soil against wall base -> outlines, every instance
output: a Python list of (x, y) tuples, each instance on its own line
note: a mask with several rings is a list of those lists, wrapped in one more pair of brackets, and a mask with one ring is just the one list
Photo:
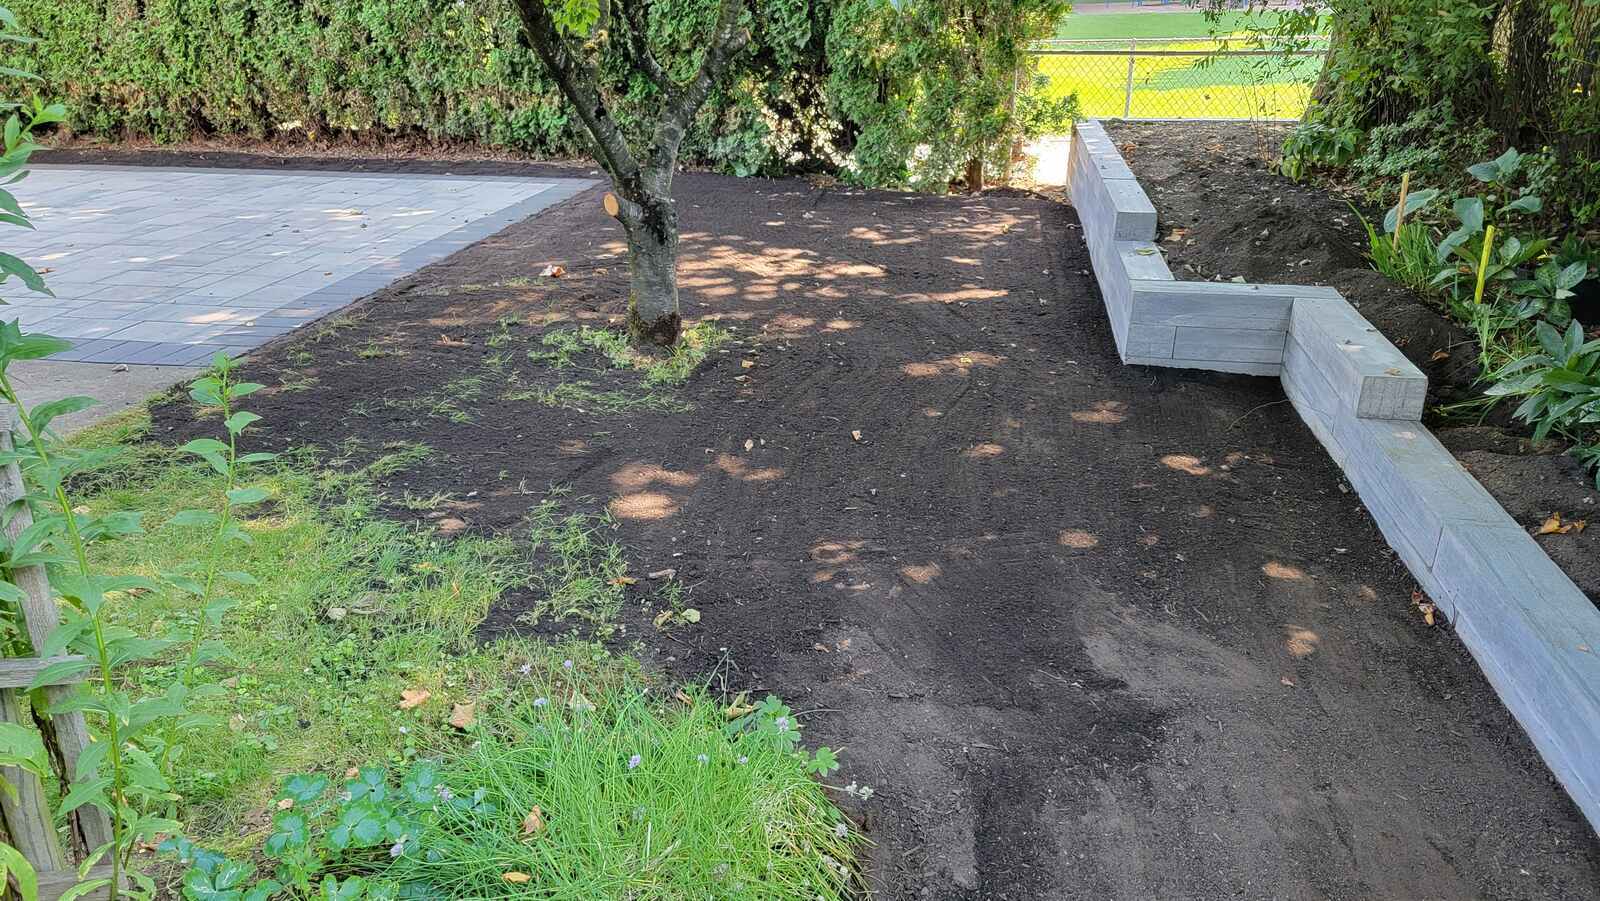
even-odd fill
[[(807, 723), (807, 742), (840, 748), (845, 768), (828, 781), (872, 786), (867, 803), (836, 793), (872, 841), (865, 876), (876, 898), (951, 901), (1072, 899), (1589, 898), (1600, 881), (1600, 846), (1449, 629), (1427, 626), (1410, 604), (1411, 583), (1271, 380), (1125, 367), (1119, 362), (1071, 207), (1020, 191), (933, 197), (684, 173), (676, 181), (683, 226), (682, 301), (690, 321), (716, 316), (738, 336), (673, 393), (693, 410), (618, 414), (511, 399), (504, 388), (564, 376), (528, 356), (549, 328), (620, 321), (628, 283), (620, 229), (590, 191), (384, 289), (352, 311), (253, 353), (244, 375), (273, 387), (251, 398), (264, 421), (249, 434), (272, 450), (315, 444), (324, 460), (358, 467), (400, 441), (428, 444), (430, 459), (384, 477), (394, 516), (516, 536), (550, 486), (566, 486), (574, 508), (611, 507), (634, 574), (674, 568), (701, 620), (663, 635), (650, 626), (649, 578), (631, 586), (626, 642), (676, 677), (785, 698)], [(180, 397), (154, 411), (155, 437), (176, 443), (214, 430)], [(507, 595), (484, 626), (486, 636), (517, 630), (537, 597)], [(605, 389), (638, 384), (625, 375), (580, 374)]]
[[(1363, 224), (1347, 202), (1315, 187), (1296, 184), (1272, 170), (1287, 128), (1246, 123), (1110, 123), (1107, 128), (1159, 212), (1158, 239), (1176, 277), (1191, 280), (1226, 280), (1241, 276), (1248, 282), (1332, 285), (1430, 378), (1430, 405), (1454, 403), (1482, 396), (1474, 337), (1424, 300), (1373, 270), (1365, 257), (1368, 240)], [(1536, 537), (1543, 548), (1591, 598), (1600, 604), (1600, 498), (1591, 475), (1553, 443), (1533, 446), (1526, 428), (1509, 420), (1513, 403), (1501, 403), (1482, 424), (1430, 418), (1429, 427), (1514, 518), (1534, 532), (1554, 513), (1566, 522), (1591, 521), (1596, 528)]]

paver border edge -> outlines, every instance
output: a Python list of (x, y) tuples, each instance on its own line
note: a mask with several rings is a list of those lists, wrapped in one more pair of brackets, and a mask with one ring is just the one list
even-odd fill
[(1120, 356), (1125, 363), (1278, 376), (1292, 405), (1346, 475), (1392, 548), (1450, 622), (1500, 698), (1589, 823), (1600, 833), (1600, 639), (1600, 610), (1421, 423), (1427, 378), (1333, 288), (1180, 281), (1171, 276), (1156, 242), (1156, 210), (1098, 121), (1076, 123), (1068, 161), (1068, 191), (1077, 213)]

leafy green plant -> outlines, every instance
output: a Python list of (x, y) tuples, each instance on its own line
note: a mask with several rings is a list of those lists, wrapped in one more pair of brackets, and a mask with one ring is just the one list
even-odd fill
[[(44, 667), (32, 687), (50, 684), (65, 675), (93, 669), (98, 673), (88, 689), (55, 706), (51, 712), (82, 711), (100, 738), (82, 754), (58, 813), (62, 816), (89, 804), (111, 817), (112, 841), (92, 851), (84, 870), (101, 857), (111, 860), (111, 878), (83, 883), (82, 892), (109, 885), (115, 899), (125, 873), (141, 893), (153, 892), (153, 882), (127, 865), (134, 848), (149, 837), (181, 826), (169, 814), (177, 798), (169, 777), (182, 755), (181, 733), (203, 722), (189, 715), (189, 702), (202, 694), (195, 678), (200, 665), (226, 657), (226, 648), (208, 635), (232, 603), (217, 590), (221, 582), (252, 583), (249, 573), (223, 569), (227, 544), (250, 540), (236, 522), (236, 510), (267, 499), (265, 490), (238, 484), (243, 467), (270, 459), (270, 455), (238, 455), (235, 440), (258, 416), (234, 409), (235, 402), (261, 386), (231, 380), (232, 363), (219, 354), (215, 373), (197, 380), (191, 394), (199, 401), (223, 411), (229, 442), (198, 438), (184, 447), (227, 479), (216, 510), (184, 510), (172, 518), (175, 525), (215, 528), (207, 559), (155, 578), (106, 574), (90, 563), (91, 546), (142, 532), (143, 511), (87, 512), (70, 498), (67, 487), (74, 475), (94, 469), (104, 457), (51, 440), (47, 427), (54, 418), (89, 406), (90, 398), (74, 397), (26, 408), (8, 372), (14, 361), (44, 357), (69, 345), (57, 338), (22, 333), (15, 322), (0, 323), (0, 397), (17, 407), (27, 438), (12, 456), (23, 466), (36, 519), (6, 547), (8, 567), (45, 564), (52, 588), (65, 603), (61, 623), (38, 650), (40, 656), (78, 655)], [(149, 637), (117, 624), (113, 614), (120, 601), (169, 587), (192, 598), (188, 626), (163, 637)], [(173, 680), (148, 692), (135, 692), (122, 682), (125, 670), (175, 651), (182, 657)], [(7, 600), (16, 601), (16, 587), (7, 585)]]
[(1488, 390), (1489, 396), (1525, 398), (1515, 411), (1516, 418), (1534, 425), (1534, 438), (1541, 441), (1553, 432), (1576, 437), (1600, 424), (1600, 339), (1586, 341), (1583, 326), (1573, 319), (1563, 333), (1545, 321), (1536, 324), (1535, 334), (1540, 346), (1539, 352), (1526, 356), (1507, 369), (1502, 380)]
[(1345, 167), (1356, 154), (1361, 136), (1358, 130), (1346, 127), (1338, 127), (1315, 121), (1306, 121), (1297, 126), (1283, 144), (1278, 170), (1291, 180), (1302, 181), (1314, 170)]
[(1564, 266), (1552, 259), (1541, 264), (1529, 278), (1517, 280), (1511, 285), (1511, 291), (1518, 301), (1516, 309), (1519, 319), (1545, 318), (1559, 327), (1565, 327), (1572, 319), (1570, 300), (1574, 295), (1574, 289), (1589, 276), (1589, 264), (1585, 261), (1575, 261)]

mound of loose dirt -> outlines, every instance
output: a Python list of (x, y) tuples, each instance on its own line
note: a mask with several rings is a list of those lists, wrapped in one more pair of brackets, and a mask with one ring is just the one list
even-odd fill
[[(1332, 285), (1429, 377), (1432, 404), (1449, 404), (1481, 397), (1475, 339), (1424, 299), (1372, 270), (1365, 256), (1368, 239), (1360, 216), (1350, 203), (1319, 188), (1294, 183), (1272, 170), (1286, 127), (1240, 123), (1111, 124), (1108, 129), (1158, 209), (1161, 244), (1176, 277), (1199, 280), (1226, 280), (1240, 275), (1249, 282)], [(1554, 513), (1570, 521), (1597, 517), (1594, 480), (1556, 446), (1532, 447), (1524, 427), (1511, 421), (1508, 404), (1501, 404), (1482, 424), (1462, 425), (1459, 420), (1430, 419), (1430, 427), (1510, 513), (1533, 532)], [(1546, 551), (1592, 599), (1600, 603), (1600, 527), (1538, 536)]]

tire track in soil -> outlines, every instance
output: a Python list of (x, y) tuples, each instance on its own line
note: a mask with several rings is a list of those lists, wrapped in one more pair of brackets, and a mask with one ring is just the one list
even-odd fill
[[(424, 440), (447, 462), (395, 474), (391, 493), (483, 490), (459, 515), (476, 531), (516, 530), (533, 500), (508, 487), (568, 481), (576, 495), (614, 500), (635, 570), (676, 567), (704, 619), (666, 641), (634, 622), (651, 662), (695, 680), (719, 668), (730, 688), (780, 692), (806, 718), (809, 741), (845, 748), (842, 780), (874, 786), (870, 802), (843, 801), (875, 842), (866, 873), (877, 897), (897, 899), (1588, 898), (1600, 882), (1600, 849), (1448, 630), (1426, 628), (1409, 608), (1411, 584), (1272, 381), (1126, 367), (1118, 363), (1071, 209), (1047, 198), (1006, 191), (945, 199), (683, 173), (683, 301), (690, 316), (719, 315), (757, 345), (711, 359), (683, 390), (696, 412), (602, 417), (503, 401), (487, 390), (466, 424), (386, 410), (351, 416), (356, 402), (397, 384), (429, 392), (480, 366), (498, 317), (514, 310), (598, 323), (618, 314), (627, 283), (616, 228), (583, 196), (485, 241), (369, 299), (333, 343), (294, 336), (257, 354), (246, 374), (272, 385), (298, 348), (313, 352), (315, 386), (259, 394), (271, 447)], [(181, 401), (155, 411), (155, 434), (179, 442), (201, 430)], [(567, 279), (504, 287), (550, 262), (568, 266)], [(484, 629), (512, 628), (526, 597), (509, 596)], [(379, 335), (405, 355), (364, 360), (356, 350)], [(470, 344), (447, 352), (433, 346), (442, 323)], [(518, 354), (506, 369), (535, 382), (541, 370)]]

